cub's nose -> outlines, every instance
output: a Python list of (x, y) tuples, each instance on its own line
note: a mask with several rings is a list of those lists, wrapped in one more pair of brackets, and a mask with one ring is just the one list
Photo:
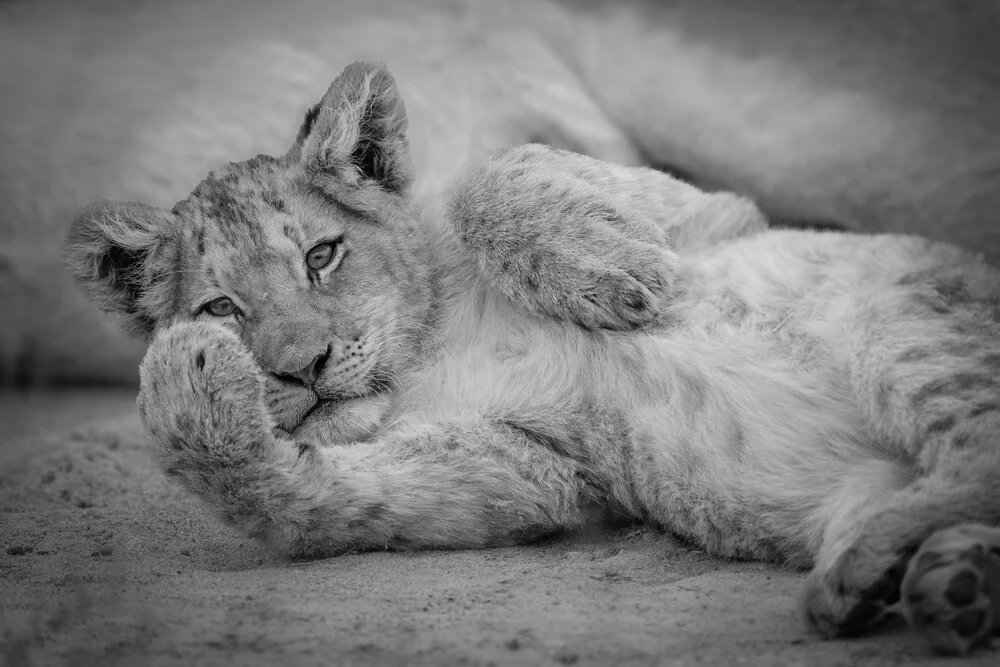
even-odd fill
[(278, 376), (288, 378), (293, 378), (303, 383), (308, 386), (314, 385), (320, 373), (321, 373), (329, 358), (331, 353), (330, 346), (322, 353), (317, 355), (309, 364), (295, 372), (283, 373)]

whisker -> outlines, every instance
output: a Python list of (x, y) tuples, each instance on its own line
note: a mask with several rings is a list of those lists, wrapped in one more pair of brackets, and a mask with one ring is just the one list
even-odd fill
[(371, 370), (371, 375), (375, 382), (380, 384), (387, 385), (396, 390), (402, 392), (404, 388), (398, 377), (388, 369), (377, 366)]
[[(400, 315), (380, 324), (366, 334), (366, 339), (371, 340), (376, 339), (389, 330), (391, 326), (400, 321), (410, 317), (407, 315)], [(406, 331), (415, 333), (426, 332), (433, 330), (430, 326), (420, 322), (413, 321), (408, 324)]]
[(415, 361), (427, 361), (427, 357), (415, 354), (404, 349), (387, 349), (387, 346), (391, 343), (398, 342), (398, 339), (386, 339), (377, 347), (377, 353), (381, 355), (387, 355), (391, 357), (406, 358)]

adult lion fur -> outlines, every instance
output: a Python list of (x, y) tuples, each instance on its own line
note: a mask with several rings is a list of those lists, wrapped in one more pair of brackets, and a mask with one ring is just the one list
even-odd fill
[(417, 184), (417, 195), (429, 202), (469, 159), (497, 145), (541, 141), (625, 164), (651, 162), (687, 175), (703, 186), (737, 190), (754, 198), (770, 216), (868, 230), (910, 231), (961, 244), (1000, 259), (1000, 231), (994, 221), (1000, 194), (994, 184), (1000, 169), (1000, 44), (1000, 4), (994, 0), (755, 1), (717, 1), (425, 0), (288, 0), (208, 0), (192, 2), (40, 0), (0, 3), (0, 146), (0, 384), (134, 381), (142, 346), (122, 335), (75, 291), (58, 252), (69, 221), (83, 204), (94, 199), (136, 199), (166, 206), (190, 190), (202, 173), (235, 157), (275, 151), (289, 142), (285, 120), (306, 110), (310, 96), (349, 60), (385, 60), (403, 83), (411, 118), (411, 139), (418, 173), (433, 175)]

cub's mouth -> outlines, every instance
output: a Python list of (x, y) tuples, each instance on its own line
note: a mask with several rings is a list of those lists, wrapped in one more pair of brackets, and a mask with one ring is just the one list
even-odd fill
[(268, 373), (265, 385), (265, 393), (268, 406), (277, 425), (284, 430), (291, 431), (310, 417), (319, 416), (326, 412), (332, 412), (335, 405), (342, 402), (381, 393), (390, 389), (392, 384), (388, 373), (370, 372), (362, 380), (333, 386), (319, 379), (312, 387), (297, 380)]

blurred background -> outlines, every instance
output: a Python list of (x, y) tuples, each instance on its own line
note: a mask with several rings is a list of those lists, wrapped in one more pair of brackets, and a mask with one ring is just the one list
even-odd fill
[(503, 0), (6, 0), (0, 3), (0, 376), (0, 386), (20, 388), (69, 383), (134, 383), (143, 343), (126, 338), (76, 291), (62, 267), (60, 249), (66, 228), (80, 206), (97, 199), (136, 199), (167, 208), (186, 195), (211, 168), (261, 152), (281, 153), (289, 146), (302, 115), (348, 62), (362, 58), (387, 62), (407, 100), (421, 198), (434, 198), (467, 160), (499, 144), (541, 141), (619, 162), (652, 164), (685, 176), (706, 187), (734, 189), (752, 196), (775, 218), (870, 231), (906, 231), (953, 242), (1000, 259), (1000, 191), (1000, 3), (990, 0), (757, 0)]

